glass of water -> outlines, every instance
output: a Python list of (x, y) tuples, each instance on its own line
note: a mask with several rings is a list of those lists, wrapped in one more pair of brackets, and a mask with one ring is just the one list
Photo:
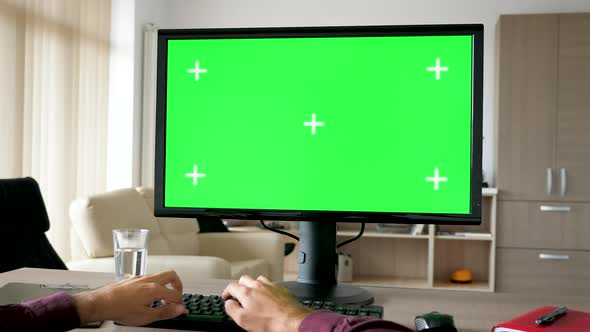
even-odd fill
[(148, 238), (149, 230), (143, 229), (117, 229), (113, 231), (114, 258), (115, 262), (115, 276), (116, 280), (120, 280), (135, 276), (145, 275), (146, 270), (146, 266), (148, 247)]

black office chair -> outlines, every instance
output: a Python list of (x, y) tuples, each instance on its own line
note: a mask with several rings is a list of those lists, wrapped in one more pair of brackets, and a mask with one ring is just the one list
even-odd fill
[(66, 266), (55, 251), (45, 235), (50, 226), (49, 220), (43, 199), (37, 182), (31, 178), (21, 178), (17, 179), (0, 179), (0, 273), (24, 267), (56, 269), (67, 270)]

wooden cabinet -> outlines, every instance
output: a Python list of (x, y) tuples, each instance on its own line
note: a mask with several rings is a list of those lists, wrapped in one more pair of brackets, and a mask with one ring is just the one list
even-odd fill
[(557, 97), (557, 60), (559, 19), (557, 15), (501, 16), (499, 31), (499, 84), (498, 149), (497, 186), (501, 191), (504, 199), (548, 199), (547, 190), (547, 169), (554, 167), (554, 146), (556, 131), (555, 125)]
[(590, 201), (590, 14), (570, 14), (560, 16), (559, 37), (559, 71), (558, 88), (557, 147), (555, 168), (566, 171), (558, 185), (558, 191), (566, 200), (585, 201)]
[(549, 15), (510, 15), (500, 17), (498, 41), (499, 48), (498, 141), (497, 185), (499, 189), (497, 283), (499, 291), (536, 292), (546, 291), (590, 295), (590, 286), (586, 286), (590, 273), (590, 148), (590, 14), (553, 14)]
[(510, 15), (501, 17), (499, 31), (499, 89), (497, 186), (501, 191), (501, 200), (545, 200), (590, 201), (590, 121), (590, 29), (590, 14), (565, 14), (561, 15)]

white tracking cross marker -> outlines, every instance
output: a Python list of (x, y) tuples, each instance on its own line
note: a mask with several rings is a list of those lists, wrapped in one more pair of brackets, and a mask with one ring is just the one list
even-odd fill
[(311, 126), (312, 128), (312, 135), (315, 135), (316, 129), (316, 127), (319, 127), (324, 126), (324, 122), (317, 122), (316, 119), (316, 113), (312, 114), (312, 121), (310, 122), (304, 122), (304, 126)]
[(205, 177), (205, 174), (199, 173), (198, 174), (198, 169), (197, 165), (194, 165), (193, 172), (194, 173), (188, 173), (184, 176), (188, 177), (192, 177), (193, 179), (193, 186), (197, 186), (198, 182), (198, 178)]
[(206, 73), (207, 71), (207, 69), (201, 69), (199, 66), (199, 61), (196, 61), (195, 64), (195, 68), (191, 69), (188, 69), (187, 72), (196, 74), (195, 75), (195, 80), (198, 81), (200, 77), (200, 73)]
[(439, 182), (447, 182), (448, 179), (445, 177), (439, 177), (439, 169), (437, 168), (436, 167), (434, 177), (427, 177), (425, 181), (434, 182), (434, 190), (439, 190)]
[(441, 67), (440, 64), (440, 59), (438, 58), (436, 58), (436, 66), (434, 67), (428, 67), (427, 70), (436, 72), (436, 80), (439, 80), (440, 78), (440, 73), (441, 71), (445, 71), (448, 72), (448, 67)]

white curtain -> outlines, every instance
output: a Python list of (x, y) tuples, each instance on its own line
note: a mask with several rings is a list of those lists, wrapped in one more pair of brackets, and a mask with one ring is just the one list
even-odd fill
[(31, 176), (39, 182), (52, 225), (47, 237), (65, 262), (69, 260), (71, 251), (68, 205), (73, 199), (82, 195), (105, 191), (106, 167), (108, 76), (111, 4), (111, 0), (0, 0), (0, 94), (0, 178)]

